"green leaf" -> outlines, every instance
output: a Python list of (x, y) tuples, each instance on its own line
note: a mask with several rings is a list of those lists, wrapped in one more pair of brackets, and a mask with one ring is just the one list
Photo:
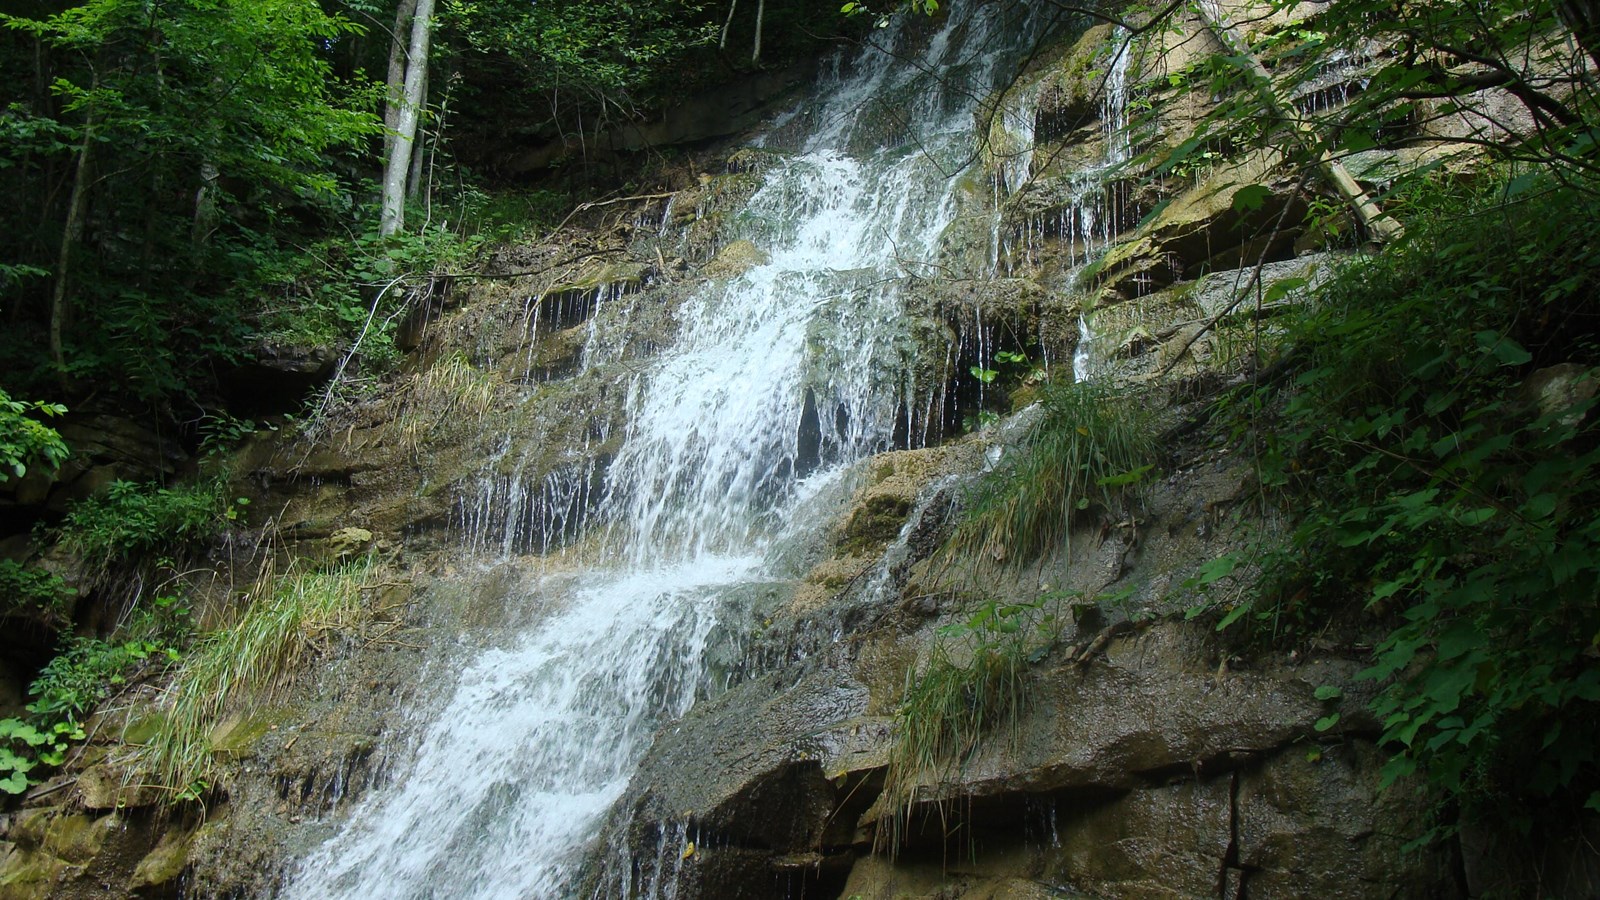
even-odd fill
[(1232, 203), (1232, 209), (1236, 212), (1246, 212), (1260, 209), (1272, 195), (1271, 189), (1265, 185), (1259, 184), (1250, 184), (1240, 188), (1235, 192)]
[(1521, 366), (1532, 360), (1532, 355), (1516, 341), (1507, 336), (1491, 330), (1477, 332), (1476, 339), (1480, 346), (1491, 354), (1503, 366)]
[(1233, 607), (1216, 626), (1215, 630), (1221, 632), (1230, 626), (1245, 614), (1250, 611), (1251, 607), (1248, 603), (1243, 603)]
[(1275, 280), (1268, 288), (1263, 299), (1263, 303), (1268, 304), (1276, 303), (1296, 291), (1307, 287), (1309, 283), (1308, 279), (1300, 277), (1292, 277)]
[(1343, 697), (1343, 692), (1341, 688), (1331, 685), (1322, 685), (1315, 689), (1314, 695), (1317, 700), (1322, 701), (1337, 699)]
[(14, 771), (8, 776), (0, 779), (0, 793), (16, 795), (26, 792), (28, 785), (28, 781), (24, 773), (20, 771)]
[(1233, 573), (1239, 564), (1239, 559), (1231, 553), (1211, 559), (1200, 567), (1197, 577), (1197, 583), (1201, 585), (1207, 585), (1215, 582)]
[(1319, 719), (1314, 723), (1314, 729), (1319, 733), (1327, 731), (1337, 725), (1341, 718), (1339, 713), (1335, 713)]

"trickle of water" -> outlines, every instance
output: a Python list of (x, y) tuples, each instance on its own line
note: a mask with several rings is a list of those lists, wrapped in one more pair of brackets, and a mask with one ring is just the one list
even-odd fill
[[(726, 282), (707, 286), (683, 305), (678, 341), (626, 387), (627, 430), (598, 513), (609, 523), (606, 562), (572, 581), (546, 576), (529, 602), (543, 613), (531, 634), (462, 664), (450, 698), (418, 738), (414, 760), (355, 809), (341, 831), (302, 862), (284, 893), (299, 898), (561, 897), (571, 895), (582, 857), (660, 726), (718, 687), (705, 662), (708, 646), (742, 630), (738, 586), (783, 577), (780, 531), (820, 533), (826, 507), (804, 502), (845, 467), (918, 432), (912, 395), (901, 275), (932, 254), (955, 209), (954, 175), (970, 155), (974, 101), (999, 86), (1028, 37), (1027, 9), (975, 3), (959, 8), (910, 65), (895, 60), (916, 51), (911, 35), (882, 30), (896, 53), (868, 51), (848, 65), (830, 92), (803, 110), (814, 128), (798, 151), (774, 161), (748, 206), (734, 217), (740, 233), (767, 253), (768, 262)], [(572, 497), (593, 482), (582, 472), (531, 492), (516, 478), (487, 484), (461, 513), (468, 533), (498, 533), (502, 552), (522, 543), (533, 528), (562, 530)], [(644, 862), (649, 884), (606, 883), (606, 892), (672, 896), (673, 869)], [(607, 326), (591, 311), (558, 306), (530, 316), (537, 328), (570, 328), (580, 311), (596, 330)], [(597, 354), (607, 343), (597, 332), (586, 345)], [(679, 859), (677, 847), (662, 846), (661, 860)]]

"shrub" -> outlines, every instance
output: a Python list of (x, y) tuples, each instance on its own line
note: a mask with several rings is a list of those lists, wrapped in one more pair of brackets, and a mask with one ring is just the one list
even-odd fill
[(58, 433), (29, 415), (35, 413), (44, 416), (58, 416), (66, 412), (66, 408), (58, 404), (19, 401), (10, 397), (4, 390), (0, 390), (0, 483), (25, 475), (29, 464), (38, 461), (53, 471), (67, 456), (69, 451)]
[(211, 540), (238, 518), (248, 501), (244, 497), (229, 501), (223, 480), (215, 479), (172, 487), (139, 484), (120, 480), (111, 484), (105, 493), (79, 502), (69, 511), (59, 533), (62, 545), (90, 564), (94, 574), (103, 575), (113, 564), (128, 562), (141, 555), (179, 552)]
[(1600, 810), (1600, 671), (1593, 659), (1600, 628), (1600, 434), (1593, 388), (1600, 378), (1600, 202), (1584, 191), (1547, 186), (1517, 199), (1495, 191), (1413, 197), (1409, 236), (1389, 253), (1357, 262), (1329, 282), (1292, 330), (1283, 376), (1247, 393), (1241, 405), (1263, 419), (1240, 427), (1258, 445), (1262, 482), (1284, 492), (1300, 513), (1285, 550), (1265, 557), (1252, 619), (1294, 623), (1311, 632), (1340, 617), (1364, 617), (1387, 630), (1364, 677), (1384, 682), (1375, 707), (1391, 757), (1384, 782), (1418, 773), (1446, 797), (1503, 821), (1532, 823), (1531, 807), (1559, 792), (1573, 792)]
[(51, 619), (64, 619), (70, 611), (71, 591), (60, 576), (42, 569), (25, 566), (13, 560), (0, 560), (0, 614), (10, 611), (36, 611)]

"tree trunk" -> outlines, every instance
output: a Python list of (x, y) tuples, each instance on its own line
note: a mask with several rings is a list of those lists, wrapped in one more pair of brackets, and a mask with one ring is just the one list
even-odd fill
[(410, 45), (406, 60), (402, 94), (392, 143), (387, 154), (382, 191), (380, 221), (380, 236), (396, 234), (404, 225), (405, 188), (410, 169), (420, 111), (425, 99), (425, 87), (434, 0), (417, 0), (410, 31)]
[[(410, 202), (418, 198), (422, 183), (427, 132), (426, 127), (420, 123), (420, 112), (416, 139), (413, 144), (412, 158), (407, 181), (406, 196)], [(429, 94), (430, 85), (427, 67), (424, 67), (421, 95), (425, 99)]]
[(726, 49), (728, 36), (737, 6), (738, 0), (731, 0), (728, 14), (721, 32), (719, 43), (719, 49)]
[(64, 356), (63, 334), (69, 312), (68, 289), (72, 249), (82, 238), (90, 185), (90, 164), (95, 129), (91, 113), (80, 145), (56, 269), (52, 297), (49, 330), (49, 342), (52, 359), (63, 394), (70, 393)]
[(398, 129), (400, 109), (403, 101), (407, 46), (409, 39), (409, 27), (415, 13), (417, 0), (400, 0), (391, 36), (388, 60), (384, 109), (384, 125), (385, 129), (383, 159), (387, 160), (393, 152), (394, 137)]
[(758, 63), (761, 55), (765, 0), (758, 0), (757, 7), (753, 48), (751, 59), (752, 63)]

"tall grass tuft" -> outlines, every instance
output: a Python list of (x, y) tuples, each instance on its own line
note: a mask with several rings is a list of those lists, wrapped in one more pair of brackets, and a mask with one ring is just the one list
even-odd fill
[(152, 781), (181, 795), (199, 790), (216, 779), (212, 737), (219, 720), (227, 708), (262, 702), (287, 681), (309, 650), (323, 641), (329, 632), (349, 629), (359, 620), (361, 592), (373, 581), (375, 564), (370, 556), (333, 569), (266, 573), (258, 582), (257, 599), (234, 625), (208, 633), (191, 648), (172, 680), (163, 721), (141, 749), (141, 759)]
[(1042, 414), (1021, 443), (975, 486), (967, 500), (967, 513), (952, 535), (950, 550), (1004, 563), (1020, 564), (1060, 545), (1068, 545), (1072, 516), (1095, 505), (1115, 510), (1127, 499), (1128, 492), (1153, 469), (1155, 457), (1149, 415), (1133, 393), (1098, 381), (1048, 386), (1041, 399)]
[(463, 353), (454, 353), (439, 361), (420, 375), (411, 390), (403, 420), (403, 441), (416, 453), (429, 437), (448, 424), (472, 420), (481, 423), (491, 408), (503, 381), (493, 372), (477, 369)]
[(897, 713), (897, 728), (887, 764), (882, 797), (889, 828), (878, 830), (878, 846), (894, 855), (906, 839), (919, 785), (950, 777), (978, 750), (983, 741), (998, 734), (1013, 741), (1027, 697), (1027, 668), (1046, 653), (1058, 634), (1058, 614), (1045, 606), (1050, 597), (1034, 603), (1003, 605), (993, 600), (980, 605), (967, 620), (942, 628), (922, 672), (908, 671), (904, 697)]

